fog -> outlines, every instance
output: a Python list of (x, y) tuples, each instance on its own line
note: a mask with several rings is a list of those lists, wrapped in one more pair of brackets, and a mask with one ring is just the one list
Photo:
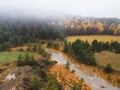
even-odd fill
[(73, 15), (92, 17), (116, 17), (120, 18), (120, 11), (119, 13), (120, 7), (120, 0), (0, 0), (0, 15), (4, 15), (21, 16), (40, 17), (56, 16)]

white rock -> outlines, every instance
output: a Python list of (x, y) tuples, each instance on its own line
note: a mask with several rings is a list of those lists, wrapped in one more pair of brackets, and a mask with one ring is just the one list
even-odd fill
[(10, 74), (6, 77), (5, 81), (8, 80), (15, 79), (15, 77), (16, 79), (15, 74)]

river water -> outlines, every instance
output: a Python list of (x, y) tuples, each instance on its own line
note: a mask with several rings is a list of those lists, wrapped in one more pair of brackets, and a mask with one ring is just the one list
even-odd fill
[[(71, 62), (69, 62), (70, 64), (70, 69), (73, 70), (74, 69), (76, 74), (79, 78), (79, 79), (83, 78), (85, 82), (89, 84), (91, 87), (92, 85), (92, 90), (120, 90), (120, 88), (119, 88), (115, 86), (114, 86), (103, 79), (95, 75), (96, 76), (92, 76), (87, 74), (75, 67), (75, 64)], [(52, 52), (48, 51), (50, 52), (52, 56), (51, 55), (51, 59), (57, 61), (59, 64), (64, 65), (65, 65), (67, 61), (65, 57), (60, 53), (56, 52)]]

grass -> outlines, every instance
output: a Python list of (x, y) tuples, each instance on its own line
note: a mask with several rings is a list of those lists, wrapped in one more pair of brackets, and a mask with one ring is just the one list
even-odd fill
[(112, 41), (116, 41), (120, 42), (120, 37), (118, 36), (102, 35), (84, 35), (82, 36), (71, 36), (67, 37), (67, 39), (69, 42), (73, 42), (78, 39), (80, 39), (84, 41), (89, 40), (87, 41), (91, 44), (94, 39), (95, 41), (95, 39), (99, 41), (107, 42), (107, 41), (111, 42)]
[(95, 58), (98, 65), (106, 66), (109, 62), (111, 64), (113, 69), (119, 71), (120, 71), (120, 54), (118, 54), (108, 51), (103, 51), (99, 53), (95, 53)]
[[(17, 60), (19, 54), (24, 54), (24, 52), (1, 52), (0, 55), (0, 63), (8, 62)], [(36, 54), (33, 55), (36, 57), (38, 57), (38, 55)]]

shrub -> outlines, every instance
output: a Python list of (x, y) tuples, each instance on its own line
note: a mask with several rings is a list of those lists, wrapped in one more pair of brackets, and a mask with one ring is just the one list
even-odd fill
[(30, 61), (30, 57), (29, 53), (25, 53), (24, 56), (24, 61), (27, 61), (25, 62)]
[(47, 46), (48, 48), (52, 48), (53, 46), (53, 42), (52, 41), (48, 41)]
[(72, 73), (75, 73), (75, 70), (73, 68)]
[(35, 73), (39, 74), (40, 72), (40, 68), (38, 67), (37, 66), (34, 70)]
[(111, 80), (111, 76), (109, 74), (107, 78), (109, 80)]
[[(30, 56), (28, 53), (26, 53), (22, 56), (20, 53), (19, 56), (18, 55), (17, 66), (31, 65), (30, 66), (36, 65), (38, 63), (34, 60), (34, 57), (33, 54)], [(24, 56), (24, 57), (23, 57)]]
[(25, 52), (26, 51), (22, 48), (18, 49), (17, 51), (21, 52)]
[(0, 72), (1, 74), (4, 70), (0, 68)]
[(39, 90), (40, 82), (39, 78), (36, 76), (32, 77), (31, 76), (30, 83), (30, 90)]
[(50, 58), (51, 54), (51, 53), (46, 52), (43, 48), (40, 48), (39, 53), (44, 57)]
[(29, 63), (25, 65), (28, 65), (33, 66), (37, 64), (37, 61), (33, 60), (32, 60), (28, 62)]
[(22, 60), (23, 58), (21, 54), (20, 55), (19, 53), (18, 60)]
[(59, 90), (58, 85), (56, 78), (52, 75), (48, 74), (47, 78), (48, 76), (47, 89), (48, 90)]
[(49, 61), (49, 64), (52, 65), (56, 64), (58, 62), (56, 61)]
[(81, 90), (81, 87), (75, 84), (74, 83), (72, 90)]
[(58, 43), (54, 43), (53, 47), (54, 45), (54, 49), (59, 50), (60, 46), (60, 44)]
[(31, 60), (34, 60), (34, 55), (32, 53), (31, 58)]
[(40, 40), (39, 44), (40, 43), (41, 44), (45, 44), (47, 42), (44, 40)]
[(104, 70), (106, 73), (111, 73), (113, 71), (112, 67), (110, 63), (108, 63), (106, 67), (105, 66)]
[(69, 70), (70, 63), (67, 61), (65, 66), (67, 70), (68, 68)]
[(81, 81), (84, 82), (84, 80), (85, 79), (81, 78)]
[(119, 79), (118, 77), (117, 82), (120, 83), (120, 78)]
[(23, 61), (24, 60), (18, 59), (17, 62), (17, 66), (24, 66), (25, 65)]
[(33, 45), (33, 51), (36, 52), (37, 50), (37, 45)]

